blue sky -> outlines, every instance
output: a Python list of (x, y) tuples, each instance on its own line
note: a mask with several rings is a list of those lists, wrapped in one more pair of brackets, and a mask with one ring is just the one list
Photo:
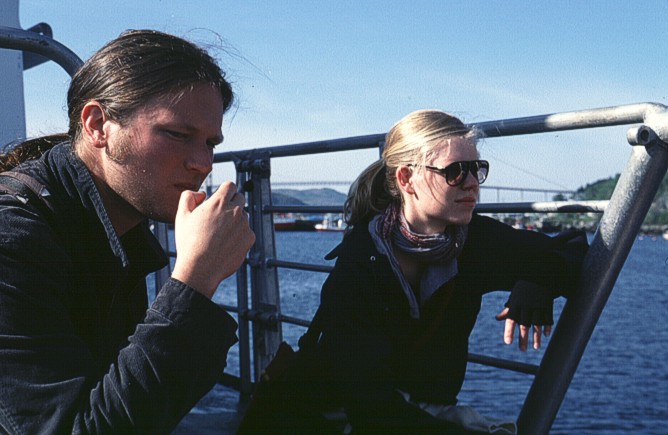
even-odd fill
[[(244, 149), (386, 132), (393, 123), (412, 110), (435, 107), (456, 114), (467, 123), (651, 101), (668, 105), (668, 25), (668, 0), (642, 1), (567, 1), (557, 2), (446, 0), (379, 1), (341, 0), (324, 1), (120, 0), (112, 2), (80, 1), (20, 0), (20, 24), (26, 28), (44, 20), (53, 27), (54, 37), (85, 59), (107, 41), (129, 28), (155, 28), (210, 46), (236, 87), (239, 105), (225, 120), (225, 142), (219, 150)], [(572, 189), (622, 171), (631, 150), (625, 139), (626, 126), (581, 132), (537, 135), (485, 140), (480, 153), (492, 163), (489, 185)], [(66, 130), (65, 95), (69, 76), (56, 65), (43, 65), (25, 73), (28, 134), (32, 136)], [(350, 181), (378, 154), (370, 151), (330, 155), (325, 158), (277, 159), (272, 166), (275, 181), (297, 181), (309, 179)], [(217, 169), (213, 181), (233, 177), (231, 169)]]

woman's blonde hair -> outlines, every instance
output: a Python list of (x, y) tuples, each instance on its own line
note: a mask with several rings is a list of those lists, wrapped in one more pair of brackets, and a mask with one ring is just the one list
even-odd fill
[(398, 167), (404, 165), (424, 165), (439, 152), (444, 141), (450, 138), (470, 138), (474, 144), (477, 140), (477, 135), (473, 128), (465, 124), (455, 116), (438, 110), (418, 110), (407, 115), (396, 123), (387, 134), (381, 159), (373, 163), (362, 172), (351, 186), (344, 207), (344, 219), (349, 227), (359, 222), (368, 220), (385, 209), (392, 202), (402, 203), (401, 195), (396, 181), (395, 172)]

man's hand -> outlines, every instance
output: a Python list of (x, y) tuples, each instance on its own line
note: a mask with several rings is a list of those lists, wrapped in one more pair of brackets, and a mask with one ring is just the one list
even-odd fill
[(244, 210), (245, 200), (244, 196), (238, 193), (235, 184), (226, 182), (205, 202), (205, 192), (184, 191), (181, 196), (175, 220), (175, 240), (177, 255), (172, 277), (190, 286), (210, 299), (221, 281), (231, 275), (242, 265), (248, 251), (255, 241), (255, 236), (250, 228), (247, 214)]

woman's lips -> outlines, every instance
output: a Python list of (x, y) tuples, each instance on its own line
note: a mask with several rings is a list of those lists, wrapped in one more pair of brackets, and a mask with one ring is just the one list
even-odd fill
[(466, 206), (475, 207), (476, 203), (476, 199), (473, 197), (464, 197), (466, 198), (457, 199), (455, 202)]

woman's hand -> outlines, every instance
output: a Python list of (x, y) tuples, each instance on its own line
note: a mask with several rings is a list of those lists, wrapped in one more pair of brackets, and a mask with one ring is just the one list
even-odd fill
[(513, 288), (504, 309), (496, 316), (496, 320), (505, 320), (504, 341), (507, 345), (513, 342), (515, 327), (519, 326), (520, 335), (519, 344), (520, 351), (524, 351), (528, 348), (529, 332), (533, 331), (533, 345), (534, 349), (540, 348), (541, 340), (541, 334), (547, 337), (551, 332), (553, 321), (553, 296), (549, 291), (533, 283), (526, 281), (518, 281)]
[(504, 344), (512, 344), (514, 337), (514, 333), (516, 325), (519, 326), (519, 349), (522, 351), (526, 351), (528, 347), (529, 331), (533, 331), (533, 349), (539, 349), (541, 345), (541, 333), (547, 338), (550, 334), (552, 329), (552, 325), (540, 325), (526, 326), (518, 323), (514, 320), (508, 317), (510, 309), (506, 307), (496, 317), (497, 320), (506, 320), (504, 331)]

